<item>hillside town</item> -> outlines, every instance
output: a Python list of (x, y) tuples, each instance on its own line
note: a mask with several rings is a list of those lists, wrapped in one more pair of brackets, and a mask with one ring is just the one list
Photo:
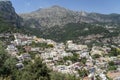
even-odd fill
[(69, 74), (77, 76), (75, 77), (80, 77), (84, 80), (120, 80), (120, 48), (114, 45), (108, 46), (97, 46), (93, 45), (92, 47), (88, 47), (87, 45), (83, 44), (79, 44), (75, 43), (71, 40), (66, 41), (68, 42), (62, 43), (58, 43), (52, 40), (48, 39), (39, 38), (35, 36), (30, 36), (19, 33), (15, 33), (11, 34), (0, 34), (0, 37), (4, 37), (8, 39), (12, 36), (13, 36), (13, 39), (11, 40), (6, 40), (7, 45), (6, 47), (6, 51), (12, 56), (16, 57), (18, 61), (19, 62), (15, 65), (18, 69), (22, 69), (24, 68), (24, 64), (23, 61), (32, 61), (34, 64), (34, 60), (33, 57), (40, 57), (47, 66), (47, 67), (55, 72), (59, 72), (63, 74)]

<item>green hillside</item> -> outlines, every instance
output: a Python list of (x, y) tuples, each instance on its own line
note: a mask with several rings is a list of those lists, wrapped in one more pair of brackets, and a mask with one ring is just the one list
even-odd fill
[(104, 36), (104, 37), (108, 37), (117, 36), (119, 31), (117, 28), (117, 31), (110, 33), (109, 30), (108, 30), (102, 26), (98, 26), (95, 24), (80, 23), (71, 23), (69, 24), (68, 24), (62, 27), (57, 26), (50, 28), (46, 28), (48, 29), (41, 30), (37, 28), (31, 29), (33, 28), (26, 28), (30, 30), (30, 33), (32, 33), (40, 37), (54, 39), (52, 40), (63, 42), (61, 41), (71, 40), (75, 40), (79, 38), (77, 37), (83, 36), (85, 37), (86, 36), (94, 34), (100, 34)]

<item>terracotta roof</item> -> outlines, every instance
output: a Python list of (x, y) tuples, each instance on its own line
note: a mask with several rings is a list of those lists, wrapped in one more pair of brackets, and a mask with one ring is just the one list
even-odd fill
[(113, 79), (118, 78), (116, 77), (120, 77), (120, 71), (109, 71), (107, 74), (107, 76)]
[(84, 77), (83, 80), (89, 80), (89, 78), (88, 77)]

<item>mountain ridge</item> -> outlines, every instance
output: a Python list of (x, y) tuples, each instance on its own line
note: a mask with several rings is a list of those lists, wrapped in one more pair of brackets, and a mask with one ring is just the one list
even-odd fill
[[(69, 23), (83, 23), (81, 22), (90, 23), (98, 23), (96, 22), (103, 23), (119, 23), (120, 19), (120, 14), (106, 14), (94, 13), (90, 13), (83, 11), (80, 12), (67, 9), (66, 8), (55, 5), (56, 6), (54, 6), (47, 8), (39, 9), (30, 13), (24, 14), (18, 14), (24, 19), (25, 23), (26, 26), (30, 26), (33, 27), (34, 25), (34, 28), (43, 27), (47, 27), (49, 28), (57, 25), (59, 26), (63, 26)], [(37, 22), (35, 23), (31, 23), (30, 21)], [(37, 23), (38, 25), (35, 24)]]
[[(55, 6), (48, 8), (44, 9), (40, 9), (29, 14), (25, 14), (25, 16), (19, 15), (23, 17), (23, 21), (22, 22), (22, 18), (17, 15), (10, 1), (8, 2), (2, 2), (0, 6), (0, 12), (2, 15), (0, 17), (0, 21), (1, 25), (0, 26), (0, 30), (8, 32), (8, 30), (11, 31), (15, 29), (13, 28), (20, 27), (21, 27), (23, 23), (24, 28), (22, 32), (26, 32), (26, 30), (28, 34), (35, 34), (40, 37), (52, 39), (58, 41), (63, 42), (67, 40), (73, 40), (86, 41), (84, 40), (80, 40), (82, 35), (82, 39), (83, 39), (87, 36), (91, 35), (93, 37), (97, 34), (103, 36), (103, 38), (110, 38), (112, 34), (112, 38), (114, 35), (118, 36), (120, 31), (119, 29), (115, 27), (116, 26), (118, 27), (119, 26), (120, 16), (119, 14), (110, 14), (110, 15), (95, 13), (89, 13), (82, 11), (81, 12), (73, 11), (68, 9), (62, 8), (64, 7)], [(111, 27), (112, 25), (112, 30), (108, 28)], [(8, 28), (3, 29), (1, 29), (5, 27), (4, 26)], [(2, 14), (3, 12), (5, 14)], [(104, 31), (105, 33), (102, 32)], [(114, 30), (114, 26), (115, 28)], [(114, 32), (111, 32), (112, 31)]]
[(15, 11), (14, 7), (12, 5), (11, 1), (6, 0), (4, 1), (0, 1), (0, 33), (3, 32), (10, 32), (14, 30), (15, 29), (22, 27), (22, 18), (18, 16), (16, 12)]
[(2, 18), (7, 21), (11, 23), (13, 23), (14, 26), (19, 27), (21, 26), (20, 21), (22, 20), (17, 14), (15, 11), (14, 7), (13, 7), (11, 2), (9, 1), (0, 1), (0, 13)]

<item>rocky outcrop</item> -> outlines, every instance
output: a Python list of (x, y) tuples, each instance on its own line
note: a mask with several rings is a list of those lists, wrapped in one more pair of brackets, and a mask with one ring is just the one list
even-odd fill
[(26, 14), (20, 14), (20, 16), (24, 19), (25, 23), (25, 25), (33, 28), (34, 26), (34, 28), (37, 27), (37, 28), (39, 27), (40, 29), (41, 25), (43, 27), (52, 27), (57, 25), (60, 26), (60, 27), (65, 25), (69, 23), (83, 23), (81, 22), (90, 23), (97, 23), (95, 22), (104, 23), (112, 23), (110, 22), (114, 23), (118, 23), (120, 20), (120, 15), (118, 14), (112, 14), (108, 15), (96, 13), (88, 13), (83, 11), (79, 12), (73, 11), (68, 9), (62, 8), (64, 7), (56, 6), (56, 5), (49, 8), (41, 9), (37, 9), (39, 10)]
[[(66, 9), (62, 7), (56, 6), (51, 6), (53, 7), (42, 9), (40, 9), (36, 11), (32, 12), (28, 14), (20, 14), (20, 15), (24, 20), (26, 25), (28, 23), (30, 24), (27, 26), (32, 26), (34, 25), (34, 27), (38, 27), (42, 26), (43, 27), (52, 27), (57, 25), (60, 26), (64, 26), (65, 24), (72, 23), (85, 22), (89, 22), (87, 23), (95, 21), (93, 20), (92, 20), (86, 17), (87, 15), (87, 13), (85, 12), (75, 12), (71, 10)], [(33, 24), (33, 20), (35, 22), (36, 20), (37, 25), (38, 23), (40, 24), (38, 25), (36, 26), (36, 25), (34, 22)], [(31, 24), (30, 22), (31, 20)]]
[(13, 7), (11, 2), (7, 0), (3, 0), (5, 1), (0, 1), (0, 19), (4, 22), (12, 25), (16, 27), (21, 27), (22, 18), (19, 17), (16, 13)]

